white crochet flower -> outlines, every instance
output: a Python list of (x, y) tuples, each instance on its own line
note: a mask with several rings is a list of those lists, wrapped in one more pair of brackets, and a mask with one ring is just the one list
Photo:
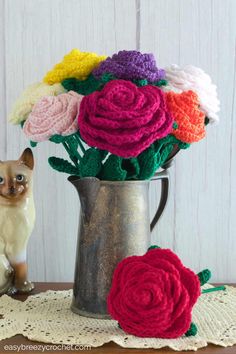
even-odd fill
[(217, 96), (217, 92), (216, 85), (213, 84), (209, 75), (207, 74), (201, 69), (191, 65), (188, 65), (182, 68), (174, 64), (169, 67), (165, 68), (168, 85), (165, 89), (166, 91), (170, 90), (174, 90), (175, 92), (179, 92), (190, 90), (194, 91), (198, 95), (200, 103), (200, 108), (205, 114), (209, 119), (211, 123), (219, 121), (218, 113), (220, 108), (220, 103)]
[(9, 121), (14, 124), (19, 124), (27, 119), (32, 110), (34, 105), (39, 101), (39, 99), (45, 96), (56, 96), (60, 94), (67, 92), (60, 83), (55, 84), (53, 85), (49, 85), (45, 83), (39, 82), (41, 83), (36, 83), (26, 88), (22, 93), (15, 103), (11, 112), (9, 116)]

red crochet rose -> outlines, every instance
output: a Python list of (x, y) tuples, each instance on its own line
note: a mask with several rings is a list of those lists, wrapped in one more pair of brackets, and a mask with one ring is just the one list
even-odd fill
[(144, 256), (132, 256), (125, 259), (118, 264), (113, 276), (112, 286), (107, 301), (109, 314), (118, 321), (121, 327), (126, 332), (141, 337), (176, 338), (186, 333), (190, 327), (192, 307), (196, 302), (200, 294), (200, 282), (197, 276), (189, 269), (185, 267), (180, 260), (173, 252), (168, 249), (161, 249), (158, 248), (149, 250)]
[(131, 82), (123, 80), (113, 80), (106, 84), (102, 91), (97, 91), (83, 98), (80, 108), (80, 112), (78, 117), (80, 133), (85, 142), (92, 147), (96, 147), (125, 158), (135, 157), (151, 145), (156, 140), (168, 135), (172, 129), (173, 120), (167, 109), (164, 93), (158, 88), (150, 85), (138, 87)]

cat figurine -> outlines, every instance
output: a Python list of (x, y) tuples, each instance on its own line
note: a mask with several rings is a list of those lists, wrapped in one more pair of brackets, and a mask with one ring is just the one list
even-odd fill
[(0, 161), (0, 293), (7, 293), (12, 294), (16, 292), (25, 293), (29, 292), (34, 289), (34, 284), (28, 280), (27, 275), (26, 250), (28, 241), (33, 229), (35, 221), (35, 211), (33, 195), (33, 178), (34, 158), (31, 149), (26, 148), (19, 159), (15, 161)]

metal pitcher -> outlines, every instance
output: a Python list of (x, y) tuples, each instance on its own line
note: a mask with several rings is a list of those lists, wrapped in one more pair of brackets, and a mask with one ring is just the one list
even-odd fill
[(106, 300), (111, 285), (113, 273), (119, 261), (128, 256), (135, 255), (141, 255), (145, 253), (150, 245), (150, 234), (160, 217), (165, 207), (168, 198), (169, 180), (169, 173), (165, 170), (158, 174), (154, 178), (162, 181), (162, 188), (159, 205), (156, 213), (150, 226), (149, 207), (149, 189), (150, 181), (145, 180), (141, 181), (106, 181), (91, 177), (80, 179), (72, 175), (68, 179), (75, 187), (78, 192), (81, 206), (77, 248), (73, 294), (72, 311), (81, 315), (96, 318), (110, 318), (107, 312)]

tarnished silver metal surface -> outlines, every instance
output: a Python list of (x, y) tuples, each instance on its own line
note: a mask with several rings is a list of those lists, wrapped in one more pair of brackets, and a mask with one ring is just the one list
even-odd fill
[[(68, 179), (76, 188), (80, 197), (81, 208), (76, 261), (72, 310), (81, 315), (99, 318), (109, 318), (107, 311), (106, 300), (111, 284), (113, 272), (119, 261), (128, 256), (135, 255), (141, 255), (146, 252), (150, 244), (149, 192), (149, 181), (101, 181), (97, 178), (91, 177), (80, 179), (72, 176)], [(152, 223), (152, 229), (163, 211), (167, 200), (168, 192), (168, 187), (167, 192), (159, 206), (159, 213), (156, 218)], [(165, 172), (156, 179), (164, 179), (168, 181), (168, 176)]]

